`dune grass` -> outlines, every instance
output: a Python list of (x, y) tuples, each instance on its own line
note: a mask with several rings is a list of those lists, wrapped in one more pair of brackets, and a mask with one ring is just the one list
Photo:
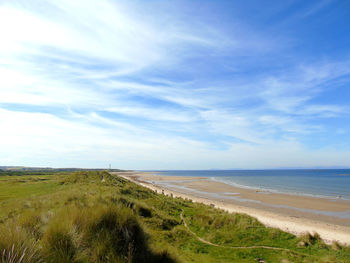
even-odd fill
[[(117, 176), (101, 171), (83, 171), (41, 175), (32, 175), (0, 176), (0, 197), (0, 262), (117, 262), (257, 262), (260, 258), (268, 262), (350, 262), (350, 249), (335, 243), (331, 246), (326, 246), (317, 235), (306, 234), (300, 238), (279, 230), (265, 227), (254, 218), (241, 214), (230, 214), (218, 209), (179, 198), (173, 198), (155, 193)], [(286, 249), (277, 251), (263, 248), (245, 249), (230, 249), (229, 246), (256, 246), (259, 245), (275, 247)], [(180, 218), (182, 210), (189, 229), (185, 227)], [(219, 246), (202, 243), (195, 235), (201, 238)]]

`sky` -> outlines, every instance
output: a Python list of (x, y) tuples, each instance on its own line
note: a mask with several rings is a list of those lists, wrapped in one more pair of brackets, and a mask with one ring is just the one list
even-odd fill
[(258, 169), (289, 167), (350, 167), (350, 2), (345, 0), (226, 1), (198, 0), (189, 1), (83, 0), (30, 0), (0, 0), (0, 165), (14, 165), (56, 167), (106, 168), (111, 164), (112, 168), (153, 170), (158, 169)]

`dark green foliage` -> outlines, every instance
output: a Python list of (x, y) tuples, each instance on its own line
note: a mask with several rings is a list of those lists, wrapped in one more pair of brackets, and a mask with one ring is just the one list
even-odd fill
[(122, 195), (131, 195), (132, 194), (132, 190), (129, 188), (125, 188), (127, 189), (121, 189), (120, 192)]
[[(65, 174), (80, 171), (90, 172), (93, 171), (100, 172), (105, 170), (97, 169), (92, 169), (86, 170), (88, 169), (72, 168), (44, 168), (22, 167), (19, 166), (15, 167), (0, 166), (0, 176), (22, 176), (35, 175), (39, 175), (58, 174), (56, 173)], [(120, 172), (123, 170), (117, 169), (112, 169), (108, 171), (111, 172)]]
[(137, 207), (138, 213), (139, 215), (143, 217), (148, 217), (148, 218), (152, 217), (152, 213), (151, 209), (148, 208), (144, 206), (139, 206)]
[(300, 235), (301, 242), (304, 242), (306, 246), (309, 246), (314, 245), (318, 243), (322, 243), (322, 241), (318, 233), (313, 234), (309, 233), (307, 233), (305, 234), (301, 236)]
[(173, 218), (167, 217), (169, 218), (164, 218), (162, 222), (162, 228), (165, 230), (171, 230), (174, 226), (179, 225), (179, 224), (178, 220), (177, 220)]

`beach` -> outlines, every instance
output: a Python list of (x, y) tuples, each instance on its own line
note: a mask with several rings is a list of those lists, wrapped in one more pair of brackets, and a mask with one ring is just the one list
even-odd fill
[(267, 226), (277, 228), (298, 235), (306, 233), (318, 233), (323, 240), (327, 243), (331, 243), (335, 241), (346, 245), (350, 245), (350, 219), (349, 215), (350, 207), (350, 201), (333, 198), (322, 198), (287, 194), (236, 187), (220, 182), (214, 181), (206, 177), (174, 176), (164, 176), (148, 172), (117, 172), (116, 174), (154, 191), (175, 197), (180, 197), (190, 199), (194, 201), (214, 206), (232, 213), (244, 213), (254, 217)]

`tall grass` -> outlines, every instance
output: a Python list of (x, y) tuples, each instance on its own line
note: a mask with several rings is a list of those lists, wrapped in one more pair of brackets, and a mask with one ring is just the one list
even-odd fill
[(42, 262), (42, 257), (40, 253), (38, 243), (33, 239), (26, 235), (25, 229), (15, 224), (11, 224), (7, 223), (7, 224), (0, 225), (0, 263), (15, 263), (38, 262)]
[[(8, 199), (0, 203), (0, 263), (65, 262), (81, 263), (96, 262), (156, 262), (255, 262), (257, 257), (268, 262), (350, 262), (350, 249), (336, 244), (327, 247), (317, 235), (306, 235), (299, 238), (279, 230), (266, 227), (252, 217), (240, 214), (230, 214), (218, 209), (179, 198), (173, 198), (158, 194), (106, 172), (93, 171), (91, 172), (83, 171), (68, 174), (50, 175), (48, 182), (29, 177), (22, 179), (15, 176), (11, 177), (11, 184), (0, 180), (0, 187), (7, 187), (7, 191), (14, 197), (19, 185), (23, 188), (23, 181), (28, 181), (27, 188), (33, 187), (31, 182), (35, 180), (35, 189), (44, 189), (41, 193), (34, 195), (18, 195), (16, 199)], [(233, 250), (211, 246), (202, 243), (184, 227), (179, 215), (182, 210), (192, 232), (213, 243), (228, 246), (237, 246), (266, 245), (291, 249), (294, 253), (258, 249), (248, 250)], [(45, 188), (46, 183), (53, 191), (48, 194)], [(34, 189), (28, 189), (27, 193), (32, 193)], [(297, 246), (303, 241), (305, 246)]]
[(135, 216), (132, 210), (126, 207), (113, 205), (106, 206), (101, 205), (83, 209), (73, 206), (65, 209), (52, 220), (45, 233), (42, 242), (44, 249), (45, 257), (48, 262), (131, 262), (154, 262), (154, 260), (164, 260), (158, 262), (173, 262), (170, 257), (165, 254), (156, 254), (148, 247), (147, 238), (140, 223)]

